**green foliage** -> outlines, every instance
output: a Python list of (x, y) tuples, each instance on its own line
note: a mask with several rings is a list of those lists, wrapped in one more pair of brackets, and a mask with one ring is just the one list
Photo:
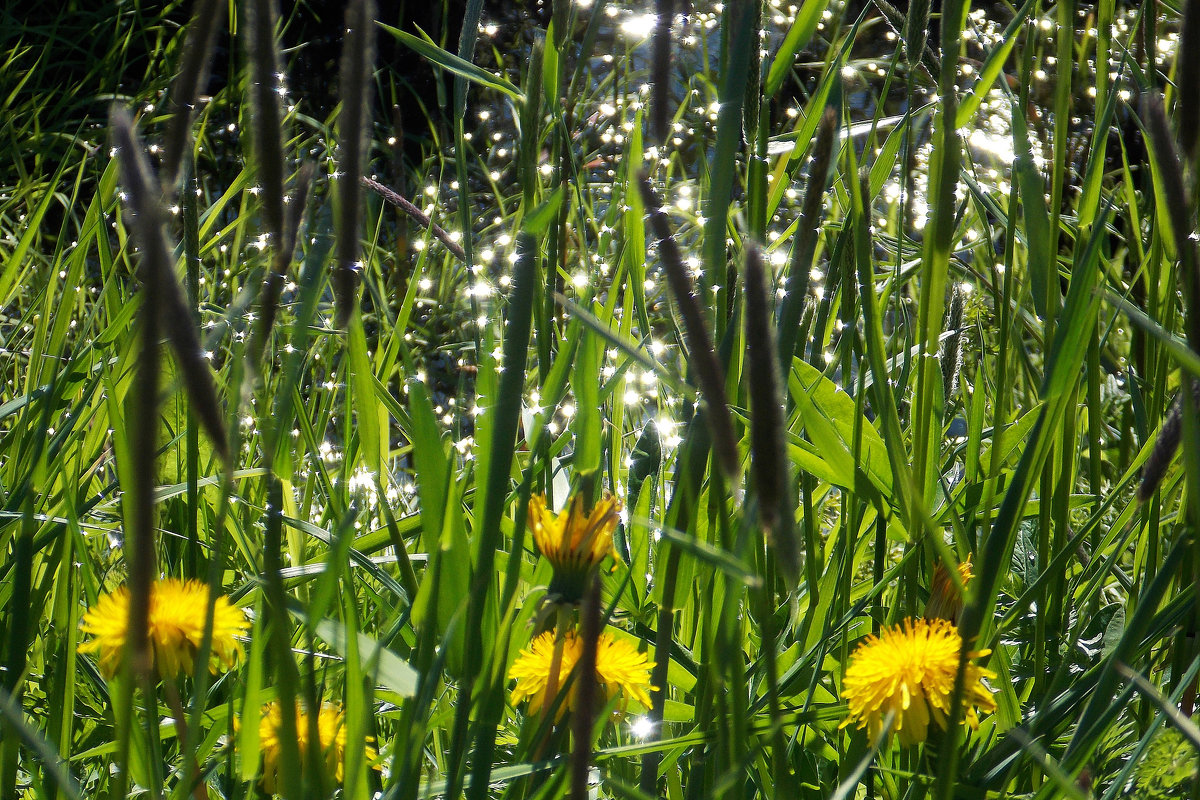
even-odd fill
[[(544, 18), (488, 18), (492, 5), (472, 0), (459, 33), (453, 4), (437, 4), (437, 25), (379, 25), (373, 79), (348, 55), (342, 79), (371, 97), (365, 129), (330, 96), (291, 94), (286, 81), (320, 69), (317, 39), (282, 49), (311, 26), (304, 3), (277, 20), (269, 2), (229, 5), (213, 39), (178, 5), (115, 4), (41, 24), (3, 17), (0, 43), (0, 497), (0, 797), (258, 797), (261, 759), (281, 753), (280, 791), (290, 796), (528, 798), (565, 796), (709, 798), (1176, 796), (1196, 781), (1195, 682), (1200, 666), (1200, 427), (1186, 387), (1199, 373), (1193, 153), (1194, 80), (1175, 80), (1174, 50), (1196, 51), (1175, 4), (1022, 5), (912, 4), (912, 12), (838, 1), (694, 3), (691, 15), (657, 27), (636, 2), (554, 0)], [(992, 673), (996, 709), (971, 730), (954, 702), (949, 727), (910, 749), (846, 725), (845, 667), (866, 636), (923, 612), (932, 593), (959, 592), (956, 563), (973, 561), (956, 628)], [(135, 528), (156, 575), (202, 580), (253, 618), (242, 661), (231, 671), (172, 677), (130, 668), (107, 678), (79, 647), (84, 615), (130, 578)], [(655, 661), (649, 709), (602, 692), (575, 723), (513, 704), (508, 670), (538, 632), (582, 618)], [(563, 509), (578, 490), (590, 504), (609, 491), (625, 502), (614, 550), (580, 609), (557, 605), (527, 518), (531, 496)], [(326, 763), (315, 713), (324, 705), (343, 712), (346, 756)], [(128, 109), (155, 173), (136, 176), (134, 130), (113, 150), (109, 104)], [(650, 39), (670, 34), (669, 69), (657, 75)], [(193, 610), (205, 631), (200, 664), (215, 636), (213, 607)], [(285, 735), (259, 725), (273, 701)], [(670, 121), (665, 141), (642, 129), (653, 119)], [(370, 187), (342, 168), (364, 162)], [(141, 386), (157, 364), (157, 392)]]
[(1164, 730), (1151, 744), (1142, 762), (1136, 767), (1136, 796), (1155, 799), (1178, 797), (1188, 792), (1192, 783), (1197, 779), (1198, 773), (1194, 747), (1176, 730)]

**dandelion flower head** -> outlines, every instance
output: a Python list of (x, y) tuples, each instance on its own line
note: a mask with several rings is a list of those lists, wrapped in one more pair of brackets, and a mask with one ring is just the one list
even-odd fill
[[(172, 578), (155, 582), (151, 587), (148, 632), (153, 666), (161, 677), (174, 677), (182, 673), (191, 675), (197, 653), (203, 641), (209, 589), (205, 583), (194, 580), (184, 581)], [(82, 631), (94, 638), (80, 644), (78, 650), (83, 653), (97, 653), (100, 670), (107, 677), (112, 677), (121, 667), (129, 637), (130, 592), (126, 586), (104, 595), (82, 618)], [(243, 612), (222, 595), (215, 599), (211, 649), (210, 669), (215, 673), (219, 667), (230, 668), (242, 654), (242, 646), (237, 637), (244, 634), (250, 625)]]
[(551, 594), (560, 594), (572, 602), (577, 602), (582, 595), (588, 574), (609, 555), (617, 562), (621, 560), (613, 545), (613, 533), (618, 523), (621, 501), (608, 493), (587, 513), (584, 509), (585, 496), (582, 492), (575, 495), (569, 505), (556, 515), (547, 508), (544, 496), (533, 496), (529, 504), (528, 523), (539, 550), (555, 568), (555, 580), (551, 587)]
[[(276, 794), (282, 783), (280, 776), (285, 769), (294, 769), (294, 765), (284, 763), (281, 742), (283, 709), (276, 700), (263, 707), (259, 730), (260, 747), (263, 763), (263, 772), (260, 783), (263, 790), (269, 794)], [(336, 705), (324, 704), (316, 716), (320, 750), (323, 757), (325, 774), (334, 776), (339, 784), (344, 781), (344, 768), (347, 734), (343, 710)], [(310, 756), (310, 717), (297, 702), (296, 711), (297, 744), (301, 760), (301, 768), (308, 768), (307, 760)], [(368, 762), (376, 760), (376, 751), (368, 746), (365, 751)]]
[[(648, 708), (651, 702), (648, 693), (651, 669), (656, 665), (627, 641), (602, 632), (597, 642), (596, 680), (606, 704), (616, 699), (620, 710), (626, 710), (630, 697)], [(511, 695), (514, 704), (529, 700), (529, 714), (536, 714), (554, 701), (546, 697), (555, 650), (557, 646), (555, 631), (548, 631), (535, 638), (528, 649), (522, 650), (510, 669), (509, 677), (518, 681)], [(583, 653), (583, 640), (571, 631), (564, 635), (561, 644), (561, 659), (556, 682), (556, 694), (561, 691)], [(576, 697), (575, 682), (571, 681), (566, 698), (558, 707), (556, 719), (575, 707)]]
[[(869, 636), (851, 656), (843, 682), (843, 695), (849, 703), (849, 714), (841, 728), (856, 722), (858, 728), (867, 728), (872, 739), (879, 737), (889, 713), (895, 713), (893, 728), (904, 746), (925, 741), (931, 719), (943, 729), (947, 727), (962, 641), (956, 627), (946, 620), (906, 619), (903, 623), (885, 631), (879, 636)], [(967, 660), (965, 668), (960, 717), (976, 729), (979, 721), (976, 709), (985, 712), (995, 711), (996, 703), (982, 679), (995, 677), (994, 673)], [(969, 659), (987, 656), (990, 650), (969, 653)]]

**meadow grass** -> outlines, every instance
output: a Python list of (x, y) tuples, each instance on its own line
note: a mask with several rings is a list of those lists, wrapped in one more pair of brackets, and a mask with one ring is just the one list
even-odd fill
[[(545, 15), (493, 20), (481, 0), (468, 0), (458, 38), (378, 24), (374, 2), (349, 2), (333, 112), (290, 92), (280, 30), (298, 23), (268, 0), (122, 6), (39, 24), (11, 19), (0, 36), (6, 91), (0, 94), (0, 371), (0, 798), (332, 796), (401, 798), (1036, 797), (1180, 796), (1200, 788), (1200, 731), (1193, 720), (1200, 669), (1200, 417), (1200, 284), (1195, 193), (1200, 15), (1196, 3), (923, 3), (751, 0), (712, 4), (551, 3)], [(882, 648), (926, 658), (946, 634), (926, 680)], [(411, 61), (400, 71), (374, 57), (385, 40)], [(880, 691), (882, 711), (861, 715), (862, 684)], [(432, 101), (409, 83), (424, 70), (437, 77)], [(526, 690), (530, 664), (545, 671), (544, 694)], [(909, 707), (891, 681), (909, 680)]]

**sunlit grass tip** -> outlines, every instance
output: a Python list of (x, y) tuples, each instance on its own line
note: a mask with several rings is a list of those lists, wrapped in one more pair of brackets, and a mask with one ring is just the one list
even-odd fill
[[(867, 638), (852, 655), (845, 673), (842, 692), (850, 711), (840, 727), (856, 724), (859, 729), (866, 728), (873, 740), (881, 735), (888, 715), (895, 713), (891, 732), (898, 734), (901, 745), (907, 746), (925, 741), (931, 720), (944, 730), (950, 716), (962, 640), (956, 627), (946, 620), (906, 619), (899, 625)], [(971, 662), (990, 654), (990, 650), (969, 652), (962, 695), (960, 717), (974, 729), (979, 725), (978, 711), (994, 712), (997, 704), (983, 679), (995, 678), (995, 673)]]
[[(209, 594), (209, 587), (201, 581), (186, 581), (170, 578), (156, 582), (151, 586), (148, 630), (153, 666), (159, 676), (170, 677), (193, 673), (195, 659), (203, 640)], [(85, 613), (82, 623), (83, 632), (94, 637), (78, 646), (80, 653), (99, 653), (99, 668), (106, 677), (111, 677), (120, 669), (130, 637), (129, 622), (130, 592), (126, 586), (101, 596), (95, 606)], [(220, 667), (231, 668), (244, 653), (239, 638), (251, 626), (241, 609), (231, 604), (224, 595), (215, 599), (211, 649), (210, 670), (215, 673)]]

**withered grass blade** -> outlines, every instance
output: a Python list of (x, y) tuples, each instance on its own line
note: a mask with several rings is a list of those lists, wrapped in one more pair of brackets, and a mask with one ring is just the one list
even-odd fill
[(948, 406), (957, 389), (962, 369), (963, 355), (962, 349), (965, 332), (962, 325), (964, 302), (964, 291), (956, 286), (952, 291), (951, 302), (947, 315), (945, 330), (953, 334), (946, 340), (941, 353), (941, 365), (943, 376), (943, 391), (944, 403)]
[(434, 222), (416, 206), (397, 192), (369, 177), (363, 176), (361, 180), (362, 184), (373, 191), (386, 201), (428, 230), (462, 263), (467, 263), (466, 254), (462, 247), (454, 241), (450, 234)]

